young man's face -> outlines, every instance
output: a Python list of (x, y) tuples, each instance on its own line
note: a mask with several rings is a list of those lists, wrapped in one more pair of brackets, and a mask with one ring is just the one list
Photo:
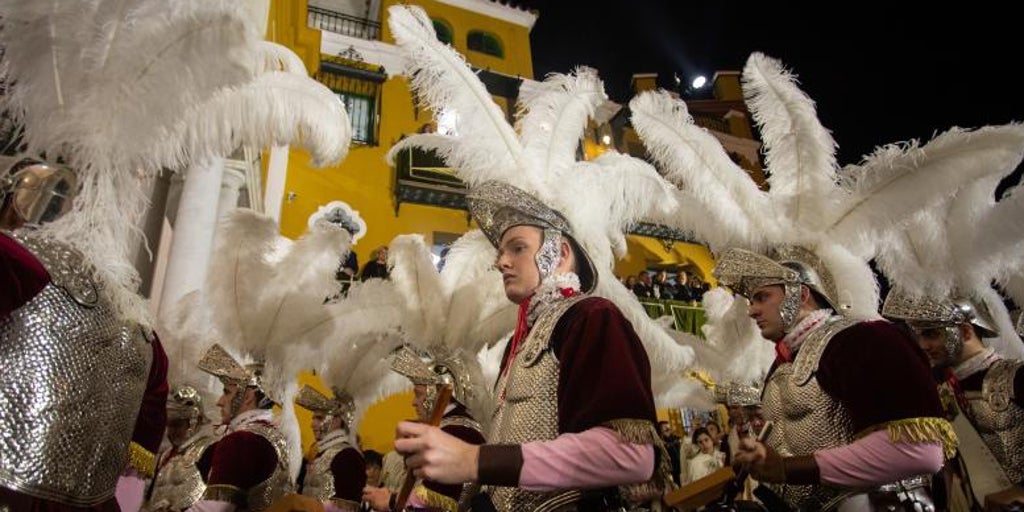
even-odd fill
[(928, 357), (932, 367), (942, 367), (950, 365), (953, 361), (946, 344), (946, 330), (941, 328), (923, 328), (911, 326), (914, 332), (919, 345)]
[(513, 227), (505, 231), (498, 248), (497, 268), (501, 272), (506, 295), (510, 301), (518, 304), (532, 295), (540, 283), (540, 275), (535, 258), (542, 243), (543, 232), (539, 227), (521, 225)]
[(168, 441), (175, 447), (181, 446), (184, 442), (188, 440), (190, 428), (192, 425), (191, 421), (187, 418), (177, 418), (167, 420), (166, 433)]
[(770, 341), (779, 341), (785, 336), (784, 327), (780, 309), (786, 294), (782, 285), (769, 285), (760, 287), (754, 290), (749, 299), (748, 313), (756, 322), (762, 336)]

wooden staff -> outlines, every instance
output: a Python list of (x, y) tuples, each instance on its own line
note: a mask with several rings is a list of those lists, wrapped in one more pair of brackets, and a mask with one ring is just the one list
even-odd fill
[[(435, 427), (439, 425), (452, 396), (452, 386), (445, 384), (440, 390), (429, 420), (428, 424)], [(410, 495), (415, 485), (417, 479), (411, 470), (407, 469), (404, 481), (396, 500), (395, 505), (395, 509), (399, 511), (404, 510)]]

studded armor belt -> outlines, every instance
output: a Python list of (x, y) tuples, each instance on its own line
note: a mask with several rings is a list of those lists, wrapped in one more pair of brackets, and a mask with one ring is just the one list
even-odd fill
[(1014, 395), (1013, 386), (1014, 377), (1024, 363), (1010, 360), (998, 360), (989, 367), (984, 379), (981, 393), (973, 392), (964, 392), (970, 408), (969, 417), (982, 439), (999, 462), (1011, 482), (1024, 482), (1024, 410), (1013, 402)]
[[(496, 444), (521, 444), (533, 441), (555, 439), (558, 435), (557, 389), (559, 377), (559, 363), (550, 348), (550, 337), (555, 326), (564, 313), (583, 297), (576, 297), (557, 302), (539, 316), (508, 371), (499, 378), (496, 389), (504, 391), (504, 400), (500, 401), (494, 413), (491, 434), (488, 438), (489, 442)], [(565, 500), (556, 499), (563, 493), (551, 492), (532, 492), (510, 487), (492, 487), (487, 490), (497, 510), (507, 512), (539, 510), (543, 504), (554, 501), (560, 504)]]
[(50, 275), (51, 281), (39, 294), (0, 322), (0, 433), (0, 486), (30, 495), (74, 506), (94, 506), (113, 497), (117, 480), (127, 461), (130, 442), (153, 357), (151, 345), (141, 328), (120, 321), (91, 278), (92, 268), (77, 251), (62, 243), (21, 232), (12, 235), (38, 258)]
[(203, 496), (206, 486), (196, 465), (205, 450), (214, 441), (214, 437), (206, 436), (197, 438), (184, 447), (182, 452), (162, 464), (158, 470), (148, 508), (156, 510), (168, 509), (174, 511), (183, 511), (188, 509)]

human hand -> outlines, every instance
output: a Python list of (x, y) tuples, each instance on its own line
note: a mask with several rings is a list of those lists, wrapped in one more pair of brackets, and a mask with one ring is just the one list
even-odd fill
[(388, 512), (390, 508), (390, 502), (391, 494), (388, 488), (367, 486), (363, 488), (362, 501), (369, 504), (370, 508), (374, 511), (379, 512)]
[(444, 432), (439, 428), (419, 423), (409, 422), (400, 422), (396, 432), (395, 450), (404, 456), (406, 465), (416, 477), (446, 484), (458, 484), (475, 481), (477, 477), (479, 447), (465, 442)]

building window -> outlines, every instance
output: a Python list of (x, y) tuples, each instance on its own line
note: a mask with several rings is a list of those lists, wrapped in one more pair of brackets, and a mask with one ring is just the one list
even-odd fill
[(353, 142), (371, 145), (377, 145), (379, 134), (379, 119), (381, 95), (381, 85), (387, 78), (382, 68), (361, 62), (338, 57), (322, 56), (321, 67), (315, 78), (337, 94), (344, 104), (351, 124)]
[(477, 30), (472, 30), (467, 36), (467, 47), (471, 50), (494, 56), (500, 58), (504, 57), (502, 45), (498, 37), (492, 34)]
[(446, 21), (439, 19), (432, 19), (433, 26), (437, 35), (437, 39), (443, 43), (451, 45), (453, 41), (453, 31), (450, 25)]

